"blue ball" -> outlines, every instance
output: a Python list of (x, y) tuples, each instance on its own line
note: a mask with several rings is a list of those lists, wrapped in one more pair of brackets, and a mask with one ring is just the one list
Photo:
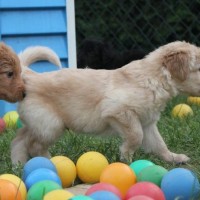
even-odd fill
[(175, 168), (166, 173), (163, 178), (161, 182), (161, 188), (165, 195), (166, 199), (167, 200), (177, 199), (186, 200), (191, 199), (196, 200), (200, 199), (200, 185), (197, 176), (191, 171), (187, 169), (183, 168)]
[(102, 190), (103, 191), (97, 191), (89, 195), (92, 199), (97, 200), (103, 200), (107, 199), (112, 200), (120, 200), (120, 198), (118, 196), (111, 192)]
[(33, 171), (40, 168), (46, 168), (51, 170), (55, 172), (56, 174), (57, 172), (56, 168), (55, 166), (51, 160), (45, 157), (35, 157), (31, 159), (24, 165), (23, 172), (23, 178), (22, 176), (23, 181), (25, 181), (28, 175)]
[(62, 186), (61, 180), (60, 179), (58, 175), (53, 171), (49, 169), (45, 168), (41, 168), (37, 169), (31, 172), (27, 177), (25, 181), (25, 184), (28, 191), (30, 187), (36, 183), (41, 181), (48, 180), (53, 181), (57, 183), (61, 186)]

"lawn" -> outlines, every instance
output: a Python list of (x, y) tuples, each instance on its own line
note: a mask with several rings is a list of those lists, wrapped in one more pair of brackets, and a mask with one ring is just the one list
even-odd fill
[[(187, 103), (187, 97), (181, 96), (183, 97), (174, 98), (167, 106), (164, 112), (162, 113), (161, 118), (158, 124), (159, 129), (164, 139), (170, 150), (179, 153), (184, 153), (191, 158), (190, 162), (184, 165), (177, 165), (174, 163), (169, 164), (161, 160), (157, 157), (150, 154), (146, 154), (140, 149), (134, 154), (133, 160), (144, 159), (150, 160), (156, 164), (164, 167), (169, 170), (176, 167), (182, 167), (192, 169), (198, 176), (200, 179), (200, 142), (199, 138), (200, 126), (200, 106), (195, 105), (191, 105), (194, 115), (183, 119), (173, 118), (171, 115), (171, 111), (174, 106), (179, 103)], [(61, 137), (57, 143), (50, 148), (51, 156), (59, 155), (63, 155), (68, 157), (76, 163), (79, 156), (88, 151), (98, 151), (106, 156), (110, 163), (113, 162), (120, 161), (119, 150), (119, 146), (121, 143), (121, 139), (117, 136), (110, 136), (106, 137), (87, 135), (77, 135), (70, 131), (66, 131), (66, 133)], [(8, 130), (1, 135), (0, 144), (1, 159), (0, 162), (0, 174), (11, 173), (21, 177), (22, 170), (22, 166), (17, 166), (14, 168), (12, 167), (10, 159), (10, 150), (9, 146), (12, 139), (16, 133), (16, 130)]]

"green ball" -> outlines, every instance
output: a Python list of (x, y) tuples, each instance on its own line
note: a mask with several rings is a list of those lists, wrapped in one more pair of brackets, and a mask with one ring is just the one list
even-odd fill
[(138, 182), (147, 181), (147, 182), (151, 182), (155, 184), (160, 187), (163, 176), (168, 172), (168, 170), (162, 167), (157, 165), (155, 165), (147, 167), (142, 170), (141, 171), (138, 176), (137, 179)]
[(76, 195), (78, 196), (74, 196), (69, 199), (70, 200), (93, 200), (91, 197), (83, 195)]
[(42, 200), (45, 195), (46, 194), (51, 191), (59, 189), (62, 189), (62, 187), (57, 183), (53, 181), (47, 180), (43, 180), (45, 181), (40, 181), (31, 186), (32, 187), (28, 190), (27, 199), (28, 200)]
[(134, 161), (134, 162), (130, 164), (130, 168), (135, 172), (136, 176), (137, 177), (141, 170), (149, 166), (156, 165), (152, 162), (147, 160), (136, 160), (138, 161)]
[(18, 128), (22, 128), (23, 125), (20, 119), (21, 118), (18, 118), (16, 123), (17, 127)]

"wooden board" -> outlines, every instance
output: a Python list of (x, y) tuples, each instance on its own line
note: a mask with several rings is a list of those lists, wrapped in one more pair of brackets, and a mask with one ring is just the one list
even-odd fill
[(90, 186), (91, 188), (91, 185), (89, 184), (80, 184), (73, 187), (67, 188), (65, 189), (75, 195), (84, 195), (86, 191), (87, 191)]

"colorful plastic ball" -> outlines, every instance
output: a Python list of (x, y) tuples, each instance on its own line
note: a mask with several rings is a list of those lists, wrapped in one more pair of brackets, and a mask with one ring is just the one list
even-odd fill
[(189, 199), (198, 200), (200, 199), (200, 186), (199, 181), (196, 175), (191, 171), (187, 169), (181, 168), (177, 168), (170, 170), (163, 178), (161, 184), (161, 188), (163, 191), (166, 197), (166, 200), (177, 199), (179, 198), (185, 200)]
[(57, 172), (62, 182), (62, 186), (65, 188), (71, 186), (76, 178), (76, 167), (73, 161), (70, 159), (64, 156), (56, 156), (52, 158), (51, 159), (52, 163), (54, 164), (57, 170)]
[(17, 112), (15, 111), (9, 111), (11, 112), (7, 112), (3, 117), (4, 120), (6, 124), (6, 128), (16, 128), (16, 126), (17, 120), (19, 116)]
[(3, 174), (0, 176), (0, 180), (3, 179), (3, 180), (7, 180), (13, 183), (19, 190), (21, 194), (22, 200), (26, 200), (27, 192), (27, 191), (26, 187), (24, 183), (18, 176), (11, 174)]
[(45, 195), (46, 194), (51, 191), (59, 189), (63, 189), (62, 188), (60, 185), (53, 181), (46, 180), (38, 182), (31, 186), (31, 187), (28, 192), (27, 199), (28, 200), (42, 200)]
[(76, 164), (77, 174), (80, 179), (81, 180), (85, 183), (94, 183), (99, 182), (99, 179), (102, 172), (108, 165), (109, 164), (108, 161), (105, 156), (98, 152), (92, 151), (85, 153), (79, 157)]
[(135, 196), (128, 199), (129, 200), (155, 200), (153, 198), (143, 195), (137, 195), (139, 196)]
[(137, 177), (138, 175), (142, 169), (147, 168), (145, 167), (156, 165), (154, 163), (148, 160), (139, 160), (135, 161), (130, 164), (130, 167), (135, 173)]
[(111, 192), (118, 196), (121, 200), (122, 199), (122, 195), (118, 188), (113, 185), (109, 183), (97, 183), (93, 185), (86, 191), (86, 193), (84, 194), (89, 195), (97, 191), (101, 191), (102, 190)]
[(24, 165), (23, 172), (23, 179), (25, 182), (26, 177), (33, 171), (40, 168), (46, 168), (51, 170), (55, 172), (56, 174), (57, 172), (57, 170), (55, 166), (52, 161), (51, 162), (48, 158), (44, 157), (35, 157), (31, 159)]
[(105, 199), (114, 200), (120, 200), (120, 198), (118, 196), (111, 192), (107, 191), (97, 191), (89, 195), (92, 199), (97, 200), (107, 200)]
[(125, 199), (126, 200), (130, 199), (130, 198), (135, 196), (142, 195), (150, 197), (155, 200), (165, 200), (165, 197), (163, 192), (158, 186), (153, 183), (149, 182), (139, 182), (135, 184), (136, 185), (131, 186), (127, 192)]
[(122, 197), (124, 197), (127, 191), (132, 185), (136, 183), (136, 176), (132, 169), (127, 165), (123, 163), (117, 162), (109, 165), (104, 169), (100, 177), (100, 182), (103, 183), (109, 183), (113, 185), (118, 188), (122, 195)]
[(187, 98), (187, 102), (190, 104), (200, 105), (200, 97), (193, 97), (191, 96)]
[(37, 169), (31, 172), (28, 176), (25, 181), (25, 184), (27, 188), (27, 190), (29, 190), (31, 186), (40, 181), (46, 180), (50, 180), (55, 182), (62, 186), (61, 180), (60, 179), (58, 175), (53, 171), (49, 169), (45, 168), (40, 168), (38, 169)]
[(69, 199), (74, 196), (73, 194), (63, 189), (61, 190), (55, 190), (48, 193), (44, 196), (43, 200), (65, 200)]
[(93, 200), (91, 197), (83, 195), (78, 195), (76, 196), (72, 197), (68, 200)]
[(23, 200), (19, 189), (17, 188), (15, 184), (7, 180), (1, 179), (0, 180), (0, 199), (3, 200)]
[(17, 127), (18, 128), (22, 128), (23, 126), (23, 125), (19, 117), (18, 118), (16, 123)]
[(6, 128), (6, 124), (4, 120), (1, 118), (0, 119), (0, 133), (4, 132)]
[(172, 116), (175, 117), (183, 118), (189, 116), (193, 115), (193, 111), (191, 107), (189, 105), (185, 104), (179, 104), (175, 106), (172, 111)]
[(140, 171), (140, 172), (137, 177), (137, 182), (145, 181), (154, 183), (155, 184), (160, 187), (163, 176), (168, 172), (168, 170), (160, 166), (156, 165), (152, 165), (152, 166), (147, 167)]

